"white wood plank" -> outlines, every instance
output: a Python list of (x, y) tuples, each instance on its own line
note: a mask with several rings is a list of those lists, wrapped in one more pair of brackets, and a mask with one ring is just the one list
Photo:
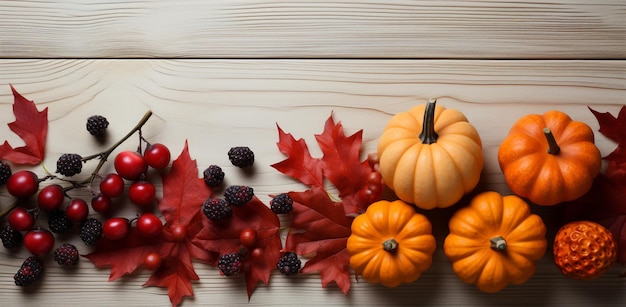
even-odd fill
[[(0, 60), (0, 123), (12, 122), (10, 83), (26, 97), (49, 109), (50, 125), (46, 165), (51, 168), (60, 154), (65, 152), (92, 153), (107, 147), (96, 142), (83, 129), (85, 117), (96, 113), (107, 116), (111, 122), (111, 140), (117, 140), (150, 108), (155, 114), (143, 131), (148, 140), (166, 143), (176, 155), (188, 139), (192, 157), (197, 158), (200, 170), (212, 163), (224, 165), (230, 183), (249, 184), (266, 204), (271, 193), (305, 189), (268, 166), (284, 158), (276, 148), (278, 122), (285, 131), (306, 139), (314, 155), (319, 154), (312, 135), (322, 131), (323, 123), (332, 111), (349, 133), (364, 129), (364, 154), (373, 151), (382, 128), (392, 115), (435, 96), (443, 105), (461, 110), (477, 128), (483, 140), (486, 164), (480, 188), (509, 193), (496, 162), (497, 148), (512, 122), (524, 114), (559, 109), (597, 129), (598, 125), (586, 106), (615, 114), (624, 103), (626, 61), (555, 61), (349, 60)], [(280, 306), (365, 305), (372, 306), (395, 305), (567, 305), (571, 306), (622, 305), (626, 297), (618, 266), (600, 279), (590, 282), (575, 282), (559, 275), (548, 253), (540, 262), (537, 273), (527, 284), (510, 287), (495, 295), (483, 294), (457, 280), (441, 248), (453, 208), (427, 212), (433, 224), (438, 245), (433, 265), (418, 282), (395, 289), (388, 289), (363, 282), (356, 283), (347, 297), (333, 286), (322, 290), (318, 274), (304, 275), (291, 279), (275, 273), (269, 286), (259, 286), (248, 303), (242, 279), (229, 280), (219, 275), (216, 269), (200, 264), (195, 266), (202, 280), (194, 285), (195, 299), (185, 299), (183, 306), (206, 305), (263, 305)], [(100, 306), (168, 306), (167, 292), (158, 288), (140, 288), (149, 275), (142, 273), (114, 283), (107, 283), (108, 271), (95, 269), (84, 258), (77, 270), (65, 270), (54, 265), (51, 258), (46, 259), (49, 268), (43, 281), (35, 288), (25, 291), (14, 286), (12, 277), (28, 252), (9, 252), (0, 247), (0, 303), (9, 306), (56, 306), (96, 304)], [(255, 176), (244, 176), (230, 166), (225, 153), (232, 145), (250, 145), (258, 156)], [(533, 208), (543, 216), (553, 233), (559, 222), (559, 208)], [(616, 145), (596, 133), (598, 147), (607, 155)], [(4, 124), (0, 124), (0, 134), (11, 141), (18, 141)], [(0, 207), (11, 202), (4, 187), (0, 187)], [(90, 251), (79, 240), (70, 236), (84, 253)], [(129, 204), (123, 212), (132, 216), (133, 208)], [(136, 143), (130, 141), (122, 147), (133, 149)], [(76, 195), (87, 197), (86, 191)]]
[(214, 58), (429, 58), (625, 58), (626, 50), (626, 4), (620, 0), (585, 1), (581, 0), (499, 1), (462, 1), (356, 0), (342, 1), (322, 0), (312, 1), (224, 0), (204, 1), (192, 0), (170, 1), (5, 1), (0, 2), (0, 57), (21, 58), (177, 57)]

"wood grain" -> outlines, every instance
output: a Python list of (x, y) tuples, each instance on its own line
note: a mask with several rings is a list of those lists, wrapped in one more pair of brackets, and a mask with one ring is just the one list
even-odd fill
[(620, 0), (585, 1), (581, 0), (500, 1), (420, 1), (398, 0), (381, 1), (363, 0), (336, 1), (326, 0), (309, 1), (227, 0), (200, 1), (196, 0), (166, 1), (5, 1), (0, 2), (0, 58), (172, 58), (176, 57), (207, 58), (429, 58), (606, 59), (623, 59), (626, 55), (626, 4)]
[[(264, 202), (269, 202), (269, 194), (305, 188), (269, 167), (284, 158), (276, 148), (277, 123), (286, 131), (307, 141), (314, 156), (320, 156), (313, 135), (322, 131), (323, 123), (331, 114), (351, 133), (364, 129), (364, 154), (375, 151), (378, 135), (391, 116), (435, 96), (443, 106), (460, 109), (477, 128), (483, 140), (486, 163), (479, 190), (494, 190), (509, 194), (496, 161), (497, 148), (513, 121), (524, 114), (559, 109), (588, 124), (597, 132), (598, 126), (588, 107), (616, 114), (626, 98), (626, 61), (558, 60), (515, 61), (505, 60), (142, 60), (0, 60), (0, 123), (12, 122), (10, 84), (41, 107), (48, 107), (50, 125), (46, 165), (52, 169), (58, 156), (64, 152), (95, 153), (109, 146), (94, 140), (83, 128), (86, 117), (95, 114), (106, 115), (111, 122), (109, 144), (126, 133), (148, 108), (155, 113), (143, 132), (150, 141), (166, 143), (176, 155), (187, 141), (200, 169), (214, 163), (224, 166), (228, 184), (249, 184)], [(572, 281), (559, 275), (548, 253), (539, 263), (537, 273), (526, 285), (509, 287), (498, 294), (488, 295), (460, 282), (455, 276), (441, 248), (447, 229), (447, 220), (458, 206), (426, 212), (432, 222), (438, 245), (433, 265), (418, 282), (391, 290), (359, 281), (345, 297), (334, 285), (322, 290), (318, 274), (302, 275), (291, 279), (275, 273), (269, 286), (259, 286), (248, 303), (243, 279), (221, 277), (216, 269), (200, 264), (195, 265), (201, 280), (194, 284), (195, 298), (185, 300), (183, 306), (208, 305), (248, 305), (289, 306), (357, 305), (374, 306), (397, 305), (446, 305), (479, 306), (515, 305), (622, 306), (625, 299), (624, 282), (616, 276), (623, 270), (617, 266), (602, 278), (588, 283)], [(7, 306), (56, 306), (96, 304), (100, 306), (166, 306), (170, 303), (164, 289), (140, 287), (149, 275), (145, 272), (111, 283), (107, 282), (108, 271), (96, 269), (84, 258), (77, 270), (61, 269), (49, 257), (45, 279), (34, 288), (24, 291), (13, 285), (13, 275), (27, 254), (23, 249), (15, 252), (0, 249), (0, 302)], [(232, 145), (250, 145), (258, 156), (254, 176), (246, 176), (230, 165), (225, 153)], [(547, 208), (532, 207), (550, 224), (549, 235), (554, 233), (560, 222), (563, 207)], [(614, 149), (615, 144), (596, 133), (598, 145), (604, 156)], [(11, 142), (20, 142), (2, 123), (0, 134)], [(0, 207), (15, 201), (0, 187)], [(77, 244), (83, 253), (90, 251), (74, 235), (66, 239)], [(119, 214), (134, 215), (133, 206), (127, 205)], [(132, 149), (136, 143), (131, 140), (120, 149)], [(74, 197), (89, 197), (89, 191), (79, 191)]]

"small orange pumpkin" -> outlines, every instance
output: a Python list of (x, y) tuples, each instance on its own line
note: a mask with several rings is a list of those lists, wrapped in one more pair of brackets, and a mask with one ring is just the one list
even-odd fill
[(436, 105), (436, 101), (430, 101), (425, 105), (419, 105), (406, 112), (396, 114), (387, 124), (379, 140), (378, 151), (380, 171), (384, 181), (399, 198), (422, 209), (444, 208), (455, 204), (467, 193), (473, 190), (479, 181), (484, 162), (483, 157), (481, 140), (477, 131), (460, 111)]
[(547, 248), (546, 229), (545, 225), (539, 216), (531, 213), (528, 204), (515, 195), (503, 196), (496, 192), (489, 191), (479, 194), (473, 198), (469, 206), (459, 209), (452, 217), (449, 222), (449, 234), (444, 241), (444, 252), (452, 264), (453, 270), (461, 281), (474, 285), (483, 292), (493, 293), (501, 290), (509, 284), (523, 284), (534, 274), (536, 267), (535, 262), (545, 254)]
[(538, 205), (549, 206), (579, 198), (591, 188), (594, 178), (599, 174), (601, 167), (601, 153), (594, 143), (594, 135), (590, 127), (582, 122), (574, 121), (565, 113), (558, 111), (549, 111), (542, 115), (532, 114), (523, 117), (513, 125), (508, 135), (501, 144), (498, 153), (498, 160), (508, 186), (514, 193), (529, 200)]
[(350, 264), (357, 274), (362, 275), (365, 280), (371, 283), (380, 283), (388, 287), (395, 287), (403, 283), (409, 283), (418, 279), (421, 275), (432, 263), (432, 257), (436, 244), (431, 224), (425, 216), (416, 212), (414, 207), (399, 200), (391, 202), (382, 200), (370, 205), (365, 212), (354, 219), (351, 228), (352, 232), (347, 241), (347, 250), (350, 255)]

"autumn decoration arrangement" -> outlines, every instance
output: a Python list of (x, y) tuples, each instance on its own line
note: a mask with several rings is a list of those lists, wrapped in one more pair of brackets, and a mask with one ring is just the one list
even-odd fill
[[(301, 184), (302, 190), (276, 191), (267, 205), (255, 195), (253, 186), (237, 185), (223, 186), (224, 173), (218, 164), (201, 170), (190, 154), (188, 142), (175, 158), (165, 144), (152, 143), (141, 133), (152, 114), (149, 110), (127, 134), (101, 153), (66, 153), (58, 158), (55, 170), (42, 165), (46, 152), (46, 140), (48, 132), (47, 108), (41, 110), (12, 87), (14, 121), (7, 126), (25, 142), (20, 148), (5, 142), (0, 147), (0, 185), (13, 202), (0, 204), (3, 225), (0, 237), (6, 249), (26, 248), (30, 255), (15, 272), (15, 284), (24, 288), (38, 281), (52, 261), (62, 266), (75, 266), (81, 258), (109, 271), (109, 282), (143, 269), (152, 272), (145, 285), (166, 288), (173, 307), (194, 295), (192, 282), (201, 278), (193, 267), (209, 265), (225, 278), (243, 274), (249, 298), (259, 283), (268, 284), (273, 271), (287, 275), (319, 273), (323, 287), (333, 284), (346, 294), (357, 279), (391, 288), (418, 280), (432, 263), (435, 250), (441, 247), (458, 279), (488, 294), (529, 281), (535, 272), (537, 261), (551, 252), (555, 265), (567, 279), (592, 279), (603, 275), (614, 263), (626, 264), (626, 207), (623, 201), (626, 190), (626, 107), (616, 116), (590, 109), (600, 124), (599, 132), (619, 145), (604, 159), (595, 144), (592, 128), (560, 111), (522, 115), (499, 145), (497, 160), (510, 191), (507, 196), (494, 191), (476, 191), (485, 160), (479, 132), (459, 110), (446, 108), (433, 100), (392, 116), (381, 132), (376, 153), (362, 153), (362, 130), (346, 136), (342, 125), (331, 114), (315, 139), (323, 155), (313, 158), (307, 143), (278, 127), (277, 150), (286, 157), (270, 166)], [(553, 238), (547, 237), (544, 221), (530, 210), (534, 206), (566, 205), (565, 222)], [(426, 211), (459, 205), (451, 217), (443, 246), (438, 248)], [(233, 165), (244, 170), (254, 164), (254, 152), (243, 143), (226, 153)], [(86, 131), (97, 137), (105, 132), (109, 122), (101, 115), (86, 117)], [(136, 216), (119, 216), (111, 200), (136, 206)], [(67, 241), (75, 233), (86, 246), (79, 248)], [(116, 172), (101, 173), (104, 163), (113, 163)], [(92, 199), (83, 199), (74, 191), (91, 191)], [(382, 199), (385, 188), (391, 191), (394, 199)], [(154, 185), (159, 180), (163, 193), (158, 196)], [(469, 204), (459, 202), (469, 195)], [(135, 135), (140, 144), (131, 145)], [(608, 166), (601, 172), (603, 158)], [(280, 221), (289, 219), (286, 229)]]

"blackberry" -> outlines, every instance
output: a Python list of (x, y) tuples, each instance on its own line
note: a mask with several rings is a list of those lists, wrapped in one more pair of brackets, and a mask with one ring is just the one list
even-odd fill
[(62, 154), (57, 161), (57, 168), (56, 172), (68, 177), (75, 175), (80, 173), (82, 169), (82, 157), (77, 154)]
[(203, 205), (203, 212), (205, 216), (211, 220), (219, 220), (231, 217), (232, 215), (232, 208), (225, 200), (216, 198), (208, 198)]
[(104, 135), (109, 124), (108, 120), (103, 116), (99, 115), (95, 115), (91, 116), (87, 119), (86, 128), (91, 135), (99, 137), (100, 136)]
[(81, 224), (80, 232), (79, 236), (86, 245), (95, 245), (102, 237), (102, 230), (103, 226), (101, 222), (94, 218), (89, 218)]
[(2, 241), (3, 246), (8, 249), (10, 249), (19, 246), (22, 241), (23, 238), (22, 233), (9, 225), (7, 225), (4, 230), (0, 233), (0, 237)]
[(293, 209), (293, 200), (287, 193), (283, 193), (274, 197), (270, 202), (270, 206), (272, 211), (277, 214), (285, 214), (291, 212)]
[(254, 162), (254, 154), (249, 147), (233, 147), (229, 150), (228, 155), (229, 159), (233, 165), (240, 168), (244, 168), (252, 166)]
[(69, 231), (73, 226), (73, 222), (67, 216), (65, 210), (55, 210), (50, 212), (48, 218), (48, 225), (49, 230), (55, 233), (65, 233)]
[(277, 268), (282, 274), (289, 275), (294, 275), (298, 274), (301, 267), (301, 261), (298, 257), (294, 252), (287, 252), (282, 255), (277, 264)]
[(233, 206), (240, 207), (244, 206), (247, 203), (253, 198), (254, 194), (253, 188), (248, 186), (238, 185), (233, 185), (226, 188), (224, 192), (224, 196), (227, 203)]
[(220, 185), (223, 181), (225, 175), (223, 171), (220, 166), (214, 165), (210, 165), (209, 167), (205, 169), (203, 173), (204, 181), (208, 187), (216, 187)]
[(79, 253), (77, 247), (68, 243), (66, 243), (61, 245), (55, 249), (54, 254), (54, 259), (59, 265), (66, 266), (72, 266), (77, 264), (79, 260)]
[(5, 184), (8, 180), (12, 174), (12, 171), (10, 165), (1, 161), (0, 162), (0, 184)]
[(218, 263), (218, 267), (225, 276), (231, 276), (239, 272), (242, 266), (242, 262), (241, 255), (235, 252), (235, 253), (224, 254), (219, 258)]
[(23, 263), (20, 268), (14, 276), (14, 281), (17, 286), (25, 287), (30, 285), (41, 278), (43, 275), (44, 270), (44, 266), (43, 261), (39, 258), (35, 256), (29, 256)]

